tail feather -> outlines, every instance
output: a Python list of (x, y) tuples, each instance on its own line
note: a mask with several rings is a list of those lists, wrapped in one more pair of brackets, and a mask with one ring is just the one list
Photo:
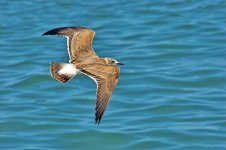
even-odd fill
[(50, 72), (52, 77), (57, 80), (63, 83), (67, 82), (69, 80), (75, 76), (77, 74), (75, 66), (73, 64), (69, 64), (56, 62), (51, 62), (50, 65)]

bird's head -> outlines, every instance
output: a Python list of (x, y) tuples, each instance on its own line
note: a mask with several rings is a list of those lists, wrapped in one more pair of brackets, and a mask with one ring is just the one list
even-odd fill
[(124, 65), (124, 64), (119, 62), (116, 60), (112, 58), (107, 57), (106, 59), (105, 57), (106, 64), (111, 65)]

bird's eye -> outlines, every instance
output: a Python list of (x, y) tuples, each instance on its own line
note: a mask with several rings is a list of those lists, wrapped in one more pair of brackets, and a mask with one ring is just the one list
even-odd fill
[(113, 60), (110, 62), (114, 63), (116, 61)]

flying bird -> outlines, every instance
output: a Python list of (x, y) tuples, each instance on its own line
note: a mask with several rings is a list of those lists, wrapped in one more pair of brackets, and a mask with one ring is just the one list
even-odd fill
[(123, 64), (112, 58), (107, 57), (105, 58), (98, 57), (98, 56), (94, 51), (92, 47), (92, 43), (95, 33), (94, 31), (88, 28), (82, 27), (61, 27), (57, 28), (47, 31), (42, 35), (56, 35), (65, 36), (67, 39), (67, 48), (69, 56), (69, 63), (55, 62), (50, 62), (50, 72), (52, 77), (57, 80), (63, 83), (67, 82), (78, 74), (81, 73), (89, 77), (94, 80), (97, 86), (96, 93), (95, 124), (99, 124), (111, 97), (114, 89), (118, 81), (120, 69), (117, 65), (123, 65)]

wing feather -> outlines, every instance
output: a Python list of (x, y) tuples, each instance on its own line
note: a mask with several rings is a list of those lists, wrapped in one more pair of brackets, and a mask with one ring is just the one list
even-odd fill
[(65, 36), (67, 39), (67, 47), (70, 60), (70, 62), (74, 62), (77, 63), (87, 58), (93, 57), (97, 57), (96, 53), (94, 52), (92, 47), (92, 43), (95, 33), (93, 30), (83, 27), (59, 27), (61, 28), (56, 28), (48, 31), (43, 34), (44, 35), (58, 35)]
[(97, 86), (97, 90), (96, 95), (97, 99), (96, 102), (96, 106), (95, 111), (96, 109), (95, 118), (95, 123), (99, 124), (108, 104), (111, 97), (114, 89), (118, 81), (119, 72), (119, 68), (116, 66), (105, 65), (97, 64), (93, 64), (82, 68), (80, 71), (91, 78), (96, 82)]
[[(96, 109), (96, 115), (95, 113), (96, 118), (95, 119), (95, 123), (98, 123), (99, 124), (104, 113), (111, 97), (115, 86), (116, 86), (117, 82), (114, 77), (113, 78), (109, 78), (103, 82), (99, 84), (98, 82), (97, 96), (96, 107), (95, 111)], [(108, 85), (108, 84), (110, 84), (110, 89)]]

